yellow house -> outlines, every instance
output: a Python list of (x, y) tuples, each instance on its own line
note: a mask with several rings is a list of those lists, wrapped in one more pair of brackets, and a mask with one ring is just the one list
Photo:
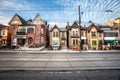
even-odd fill
[(7, 26), (0, 24), (0, 47), (7, 46), (7, 38), (8, 30), (8, 26)]
[(102, 47), (102, 45), (104, 41), (103, 29), (102, 31), (100, 28), (100, 27), (93, 24), (92, 24), (88, 27), (87, 34), (87, 40), (88, 46), (92, 49), (99, 49), (97, 48)]
[(65, 28), (59, 28), (55, 25), (50, 31), (50, 44), (53, 49), (62, 49), (67, 47), (67, 33)]

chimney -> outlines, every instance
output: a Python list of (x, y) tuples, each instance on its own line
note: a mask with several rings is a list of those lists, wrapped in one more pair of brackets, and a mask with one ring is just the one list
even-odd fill
[(69, 22), (67, 22), (67, 26), (69, 26)]
[(47, 25), (47, 21), (45, 21), (46, 26)]

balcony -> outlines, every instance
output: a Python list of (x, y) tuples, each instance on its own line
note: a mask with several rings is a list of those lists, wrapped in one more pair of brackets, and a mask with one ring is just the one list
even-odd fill
[(16, 32), (17, 35), (26, 35), (26, 32)]

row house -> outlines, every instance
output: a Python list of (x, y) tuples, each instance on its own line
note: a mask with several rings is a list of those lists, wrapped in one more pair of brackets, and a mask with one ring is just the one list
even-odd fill
[(66, 48), (67, 46), (67, 30), (64, 28), (58, 28), (56, 24), (50, 31), (50, 46), (54, 49)]
[(111, 26), (101, 26), (101, 28), (104, 32), (103, 31), (104, 37), (104, 43), (106, 46), (109, 42), (112, 46), (120, 45), (120, 35), (118, 34), (120, 34), (118, 29), (110, 27)]
[[(63, 49), (64, 48), (62, 44), (64, 44), (64, 46), (71, 49), (75, 49), (79, 50), (80, 48), (80, 46), (82, 50), (90, 48), (88, 49), (96, 49), (94, 50), (98, 49), (96, 50), (100, 49), (103, 49), (104, 44), (105, 45), (107, 46), (109, 43), (111, 46), (120, 45), (120, 41), (119, 39), (120, 35), (118, 34), (120, 34), (118, 29), (111, 28), (110, 26), (102, 25), (96, 25), (93, 23), (87, 27), (84, 26), (83, 28), (81, 25), (81, 30), (78, 24), (76, 23), (78, 22), (75, 22), (70, 26), (68, 22), (65, 30), (64, 28), (63, 31), (60, 27), (59, 29), (56, 25), (50, 30), (50, 44), (52, 47), (53, 48), (58, 49), (61, 45)], [(65, 38), (63, 38), (63, 33), (65, 36)], [(63, 32), (64, 30), (64, 34)], [(80, 37), (81, 35), (81, 39)], [(81, 42), (81, 46), (80, 45)]]
[(103, 25), (99, 25), (91, 24), (88, 28), (87, 33), (88, 45), (90, 49), (103, 49), (103, 45), (107, 45), (110, 44), (112, 46), (120, 45), (120, 43), (118, 42), (120, 42), (119, 38), (120, 34), (119, 36), (119, 30), (115, 28), (109, 27), (111, 26)]
[(96, 25), (92, 23), (89, 27), (88, 25), (87, 32), (87, 39), (88, 47), (91, 49), (97, 49), (103, 45), (104, 41), (103, 29), (102, 31), (99, 26), (96, 26)]
[(0, 48), (3, 47), (8, 47), (9, 44), (10, 46), (10, 37), (9, 30), (9, 26), (6, 26), (2, 24), (0, 24)]
[[(86, 28), (81, 26), (81, 35), (80, 33), (80, 29), (77, 23), (78, 22), (74, 22), (71, 27), (69, 24), (69, 22), (66, 27), (67, 28), (67, 32), (68, 38), (67, 36), (68, 46), (67, 47), (72, 49), (76, 48), (74, 49), (80, 49), (80, 41), (81, 43), (81, 48), (84, 48), (82, 47), (85, 43), (86, 44), (87, 39), (86, 34)], [(80, 34), (81, 36), (81, 41), (80, 38)]]
[(11, 46), (19, 46), (17, 45), (24, 46), (39, 46), (46, 45), (47, 39), (46, 37), (48, 30), (47, 24), (44, 23), (46, 22), (44, 22), (39, 14), (37, 14), (33, 20), (31, 19), (27, 21), (25, 21), (22, 17), (17, 14), (15, 14), (12, 19), (11, 19), (9, 23), (11, 30), (12, 34), (11, 32)]

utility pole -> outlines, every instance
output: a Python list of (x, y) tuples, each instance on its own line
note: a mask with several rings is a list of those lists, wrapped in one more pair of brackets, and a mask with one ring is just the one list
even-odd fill
[(79, 30), (80, 34), (79, 32), (80, 40), (80, 47), (79, 45), (80, 48), (79, 49), (81, 53), (81, 17), (80, 13), (81, 15), (80, 9), (80, 5), (78, 6), (79, 18)]

